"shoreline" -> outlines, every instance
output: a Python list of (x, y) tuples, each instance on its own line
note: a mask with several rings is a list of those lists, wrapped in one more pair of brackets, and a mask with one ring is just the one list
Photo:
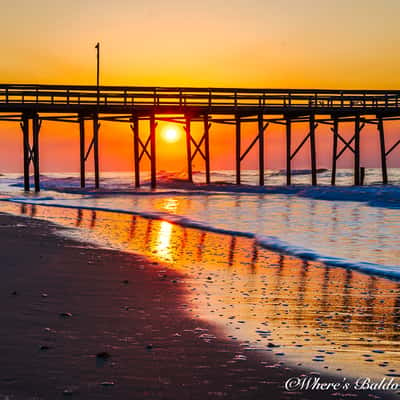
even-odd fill
[[(303, 370), (279, 366), (274, 362), (260, 359), (254, 352), (246, 353), (246, 359), (234, 357), (243, 352), (238, 343), (221, 339), (215, 326), (190, 316), (185, 307), (185, 289), (180, 282), (183, 278), (177, 272), (133, 254), (95, 248), (54, 234), (54, 230), (64, 229), (44, 221), (0, 214), (0, 245), (2, 249), (2, 278), (0, 285), (2, 296), (2, 322), (0, 349), (4, 361), (1, 373), (0, 394), (15, 399), (27, 399), (36, 396), (45, 399), (64, 398), (63, 391), (70, 390), (75, 398), (100, 398), (211, 399), (215, 398), (244, 399), (277, 398), (319, 399), (322, 393), (310, 391), (297, 393), (286, 393), (282, 386), (285, 379), (302, 374)], [(96, 360), (96, 354), (104, 351), (112, 356), (106, 360)], [(217, 337), (209, 342), (200, 337), (203, 332)], [(393, 393), (384, 393), (382, 398), (392, 398)], [(353, 392), (362, 399), (367, 393)], [(321, 379), (338, 380), (322, 374)], [(115, 382), (105, 387), (105, 382)], [(61, 317), (60, 313), (72, 313)]]
[(258, 245), (268, 250), (295, 257), (302, 260), (317, 262), (324, 264), (331, 267), (348, 269), (360, 272), (369, 275), (379, 277), (396, 281), (400, 281), (400, 277), (399, 266), (395, 265), (378, 264), (372, 262), (349, 259), (329, 255), (325, 255), (309, 248), (303, 247), (284, 241), (277, 237), (249, 232), (220, 228), (183, 216), (162, 212), (152, 211), (146, 212), (118, 209), (109, 209), (102, 207), (88, 206), (72, 204), (55, 204), (47, 203), (47, 197), (42, 200), (40, 198), (33, 203), (30, 199), (0, 200), (2, 202), (13, 204), (27, 205), (43, 207), (52, 207), (61, 209), (95, 211), (130, 215), (157, 221), (163, 221), (186, 228), (196, 229), (201, 231), (232, 236), (254, 239)]

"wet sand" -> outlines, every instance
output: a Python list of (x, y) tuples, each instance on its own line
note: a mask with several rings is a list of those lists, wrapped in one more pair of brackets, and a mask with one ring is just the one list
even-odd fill
[[(0, 283), (1, 303), (0, 352), (2, 362), (0, 368), (0, 397), (15, 399), (55, 399), (70, 396), (85, 399), (212, 399), (216, 398), (239, 399), (282, 399), (357, 398), (370, 398), (371, 392), (322, 393), (318, 392), (286, 393), (282, 385), (287, 378), (311, 371), (277, 363), (272, 357), (249, 351), (242, 358), (243, 348), (234, 340), (227, 340), (210, 320), (197, 318), (191, 309), (189, 287), (184, 281), (188, 278), (183, 270), (169, 268), (160, 261), (156, 261), (134, 254), (95, 248), (53, 233), (63, 229), (48, 222), (5, 215), (0, 215), (1, 277)], [(283, 321), (279, 311), (267, 318)], [(109, 353), (109, 358), (95, 357), (100, 352)], [(151, 242), (151, 232), (145, 241), (145, 245)], [(378, 397), (390, 398), (391, 392)], [(189, 251), (193, 259), (199, 255)], [(334, 380), (326, 374), (324, 380)]]

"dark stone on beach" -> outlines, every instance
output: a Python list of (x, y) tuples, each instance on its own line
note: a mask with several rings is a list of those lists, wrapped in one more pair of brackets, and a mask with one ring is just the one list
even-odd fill
[(110, 354), (104, 351), (99, 353), (95, 356), (98, 358), (105, 360), (109, 359), (111, 356)]
[(276, 345), (271, 342), (269, 342), (267, 346), (268, 347), (270, 348), (279, 347), (279, 345)]
[(64, 312), (60, 313), (60, 316), (64, 318), (67, 318), (72, 317), (72, 313), (67, 312)]
[(146, 347), (147, 350), (149, 350), (153, 349), (153, 345), (152, 344), (148, 344)]
[(63, 392), (63, 395), (66, 396), (72, 396), (75, 392), (73, 390), (69, 389), (65, 389)]
[(106, 381), (99, 383), (103, 386), (113, 386), (116, 384), (112, 381)]

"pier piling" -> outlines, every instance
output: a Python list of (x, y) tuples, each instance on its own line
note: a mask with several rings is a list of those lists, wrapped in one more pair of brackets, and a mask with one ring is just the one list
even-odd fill
[(335, 115), (333, 118), (333, 128), (332, 126), (331, 130), (333, 132), (333, 136), (332, 157), (332, 163), (331, 180), (331, 184), (333, 187), (336, 183), (336, 178), (337, 160), (338, 140), (338, 135), (339, 123), (338, 119)]
[(209, 115), (205, 113), (204, 118), (204, 134), (205, 158), (205, 165), (206, 179), (206, 183), (209, 184), (210, 182), (210, 147), (209, 136), (209, 132), (211, 125), (209, 121)]
[(291, 121), (289, 117), (286, 117), (285, 121), (286, 131), (286, 183), (287, 185), (291, 185)]
[(20, 124), (22, 129), (23, 135), (23, 147), (24, 169), (24, 189), (26, 192), (30, 191), (30, 177), (29, 170), (31, 158), (31, 154), (29, 134), (29, 119), (27, 115), (23, 114), (21, 123)]
[(384, 128), (382, 116), (378, 116), (378, 125), (379, 137), (380, 147), (381, 163), (382, 183), (387, 185), (388, 181), (387, 169), (386, 152), (385, 141)]
[(358, 186), (359, 184), (360, 186), (360, 116), (358, 113), (355, 117), (355, 122), (354, 120), (355, 125), (354, 142), (354, 185)]
[(39, 139), (39, 135), (42, 122), (39, 118), (39, 116), (35, 113), (32, 118), (33, 141), (32, 152), (32, 156), (34, 172), (34, 182), (35, 192), (40, 192), (40, 162)]
[(85, 121), (84, 117), (81, 115), (78, 117), (79, 121), (80, 143), (80, 184), (81, 188), (85, 188), (86, 184), (85, 169)]
[(93, 151), (94, 163), (95, 185), (95, 189), (99, 189), (100, 185), (99, 164), (99, 130), (100, 126), (97, 113), (95, 113), (93, 117)]
[(188, 180), (189, 182), (193, 182), (192, 169), (192, 163), (191, 142), (192, 141), (191, 134), (191, 117), (187, 114), (185, 117), (185, 124), (186, 142), (187, 162), (187, 168)]
[(240, 115), (236, 114), (235, 119), (235, 154), (236, 176), (236, 184), (239, 185), (241, 184), (241, 120)]
[(264, 150), (264, 130), (263, 113), (259, 113), (258, 116), (258, 131), (259, 153), (259, 186), (263, 186), (265, 181)]
[(156, 130), (157, 124), (155, 120), (155, 115), (151, 113), (150, 118), (150, 153), (151, 175), (151, 188), (156, 188)]
[(135, 177), (134, 179), (136, 188), (140, 187), (140, 169), (139, 148), (139, 120), (137, 116), (133, 114), (132, 119), (132, 121), (131, 128), (133, 132), (133, 142), (134, 164), (134, 171)]
[(309, 121), (310, 129), (310, 145), (311, 165), (312, 185), (315, 186), (317, 185), (317, 166), (316, 153), (315, 132), (316, 125), (315, 122), (315, 118), (314, 114), (311, 114), (310, 117)]

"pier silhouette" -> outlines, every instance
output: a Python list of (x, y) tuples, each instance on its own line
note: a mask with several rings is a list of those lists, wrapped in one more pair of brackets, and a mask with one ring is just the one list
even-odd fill
[[(154, 189), (157, 185), (156, 144), (157, 121), (165, 121), (183, 125), (186, 135), (187, 177), (192, 182), (193, 161), (197, 155), (205, 162), (205, 181), (210, 184), (210, 132), (213, 124), (226, 124), (234, 126), (236, 183), (241, 184), (241, 164), (248, 154), (257, 144), (258, 154), (259, 185), (265, 185), (265, 133), (270, 124), (285, 125), (286, 182), (289, 186), (292, 182), (292, 162), (303, 146), (309, 143), (311, 183), (317, 185), (317, 160), (316, 137), (318, 124), (331, 126), (332, 137), (331, 184), (336, 184), (337, 161), (346, 151), (353, 154), (354, 185), (362, 185), (361, 148), (361, 136), (363, 128), (368, 124), (375, 125), (379, 141), (379, 150), (383, 185), (388, 183), (387, 158), (400, 143), (400, 139), (387, 149), (385, 141), (385, 121), (400, 119), (400, 90), (328, 90), (306, 89), (262, 89), (106, 86), (0, 84), (0, 120), (19, 122), (23, 133), (24, 187), (27, 192), (30, 188), (30, 166), (33, 166), (35, 191), (40, 191), (40, 130), (43, 121), (55, 121), (78, 124), (80, 136), (80, 166), (81, 188), (86, 186), (85, 168), (89, 155), (93, 152), (95, 187), (100, 188), (99, 149), (100, 121), (128, 122), (133, 134), (135, 186), (140, 187), (140, 164), (146, 158), (150, 161), (151, 173), (151, 185)], [(293, 148), (292, 131), (294, 123), (308, 123), (309, 129), (297, 147)], [(254, 124), (256, 134), (248, 147), (242, 148), (241, 132), (243, 124)], [(354, 127), (353, 136), (347, 141), (339, 131), (342, 123), (352, 123)], [(203, 134), (197, 142), (192, 134), (192, 124), (199, 121), (203, 127)], [(148, 132), (140, 132), (139, 122), (144, 120), (149, 122)], [(92, 123), (90, 138), (87, 144), (86, 120)]]

